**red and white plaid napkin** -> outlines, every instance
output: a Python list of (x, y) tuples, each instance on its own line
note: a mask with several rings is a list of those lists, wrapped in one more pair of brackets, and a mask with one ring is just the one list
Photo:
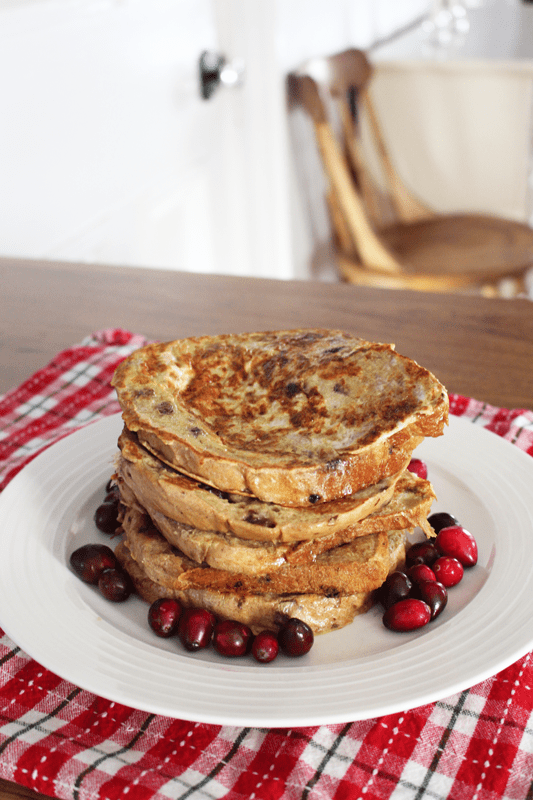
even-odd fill
[[(397, 800), (525, 800), (533, 797), (533, 665), (530, 653), (493, 678), (442, 701), (386, 717), (347, 724), (273, 730), (201, 724), (154, 715), (105, 700), (68, 683), (31, 659), (0, 631), (0, 777), (53, 797), (77, 800), (169, 800), (215, 800), (372, 800), (390, 798)], [(120, 411), (109, 382), (116, 365), (146, 340), (122, 330), (104, 330), (56, 356), (53, 361), (20, 386), (0, 397), (0, 488), (44, 448), (71, 431), (101, 417)], [(483, 425), (533, 456), (533, 411), (501, 409), (457, 395), (451, 395), (451, 412)]]

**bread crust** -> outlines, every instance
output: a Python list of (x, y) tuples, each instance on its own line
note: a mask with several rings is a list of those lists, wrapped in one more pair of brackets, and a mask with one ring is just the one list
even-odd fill
[(194, 561), (217, 569), (254, 575), (276, 569), (285, 565), (304, 565), (313, 563), (320, 554), (351, 541), (356, 538), (385, 530), (411, 530), (418, 526), (422, 528), (428, 536), (435, 534), (426, 520), (435, 496), (432, 485), (408, 472), (396, 483), (396, 490), (392, 500), (378, 511), (356, 524), (339, 531), (312, 539), (289, 542), (246, 540), (232, 534), (200, 529), (169, 518), (151, 507), (142, 504), (142, 497), (138, 500), (126, 485), (122, 484), (121, 489), (124, 505), (147, 512), (154, 524), (170, 545), (177, 548)]
[(351, 623), (356, 616), (369, 610), (374, 602), (373, 592), (333, 598), (325, 598), (319, 595), (291, 594), (281, 596), (272, 594), (243, 597), (237, 594), (223, 594), (208, 589), (171, 591), (151, 580), (140, 565), (133, 559), (125, 543), (121, 542), (115, 549), (115, 553), (120, 563), (130, 576), (137, 592), (146, 603), (152, 603), (160, 597), (171, 597), (177, 599), (186, 607), (192, 606), (205, 608), (213, 612), (217, 618), (236, 620), (248, 625), (255, 635), (263, 630), (271, 630), (275, 632), (291, 617), (295, 617), (307, 623), (312, 629), (315, 635), (339, 629)]
[(384, 531), (355, 539), (350, 543), (338, 546), (318, 555), (313, 563), (300, 565), (285, 564), (266, 572), (259, 563), (255, 574), (222, 570), (199, 564), (171, 546), (155, 527), (149, 516), (134, 508), (129, 508), (126, 512), (123, 523), (124, 539), (132, 556), (143, 568), (149, 578), (173, 591), (179, 589), (209, 589), (224, 593), (236, 592), (241, 595), (273, 593), (277, 594), (292, 593), (321, 594), (327, 597), (370, 591), (379, 587), (385, 579), (390, 569), (389, 549), (397, 550), (406, 537), (406, 531), (390, 532)]
[(389, 502), (395, 491), (396, 484), (405, 473), (398, 473), (353, 495), (324, 503), (298, 508), (264, 502), (252, 497), (221, 492), (180, 473), (164, 464), (139, 444), (136, 435), (124, 429), (118, 441), (121, 454), (117, 460), (116, 471), (121, 483), (129, 488), (141, 505), (148, 509), (150, 514), (155, 511), (177, 521), (198, 529), (229, 533), (246, 540), (292, 542), (331, 534), (345, 529), (377, 511)]
[(446, 390), (429, 371), (395, 352), (393, 345), (367, 342), (344, 332), (318, 329), (200, 337), (147, 346), (128, 357), (117, 369), (113, 379), (126, 427), (138, 434), (140, 442), (164, 462), (223, 491), (250, 494), (265, 501), (290, 506), (302, 506), (346, 496), (403, 470), (423, 437), (441, 435), (449, 411)]
[[(356, 616), (367, 612), (376, 600), (374, 591), (356, 593), (352, 595), (328, 597), (322, 595), (298, 593), (279, 595), (271, 593), (245, 596), (238, 593), (222, 593), (208, 589), (170, 590), (150, 579), (141, 565), (134, 560), (125, 542), (121, 541), (115, 549), (115, 553), (122, 566), (129, 574), (137, 592), (145, 602), (152, 603), (160, 597), (172, 597), (180, 601), (184, 606), (202, 607), (211, 611), (220, 619), (233, 619), (249, 625), (255, 635), (262, 630), (277, 631), (290, 617), (295, 617), (307, 623), (316, 635), (339, 629), (351, 623)], [(405, 547), (391, 554), (391, 571), (400, 567), (405, 556)]]

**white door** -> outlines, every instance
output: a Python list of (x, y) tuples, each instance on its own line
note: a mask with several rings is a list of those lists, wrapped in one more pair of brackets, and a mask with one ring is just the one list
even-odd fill
[[(277, 225), (288, 226), (279, 192), (280, 164), (270, 151), (279, 121), (270, 115), (271, 89), (257, 64), (269, 66), (273, 45), (273, 9), (270, 3), (211, 0), (20, 0), (16, 3), (0, 0), (0, 108), (0, 255), (152, 266), (196, 271), (280, 276), (288, 273), (287, 255), (280, 246)], [(221, 89), (208, 102), (200, 97), (198, 61), (203, 50), (218, 50), (246, 61), (247, 77), (241, 89)]]

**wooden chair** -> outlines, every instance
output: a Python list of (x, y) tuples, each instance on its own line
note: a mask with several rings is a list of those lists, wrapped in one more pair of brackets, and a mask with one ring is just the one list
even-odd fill
[[(524, 291), (524, 275), (533, 265), (533, 229), (525, 224), (485, 214), (465, 213), (442, 214), (433, 212), (416, 199), (405, 187), (391, 162), (369, 94), (372, 66), (362, 51), (352, 49), (327, 58), (315, 59), (287, 77), (290, 104), (301, 106), (312, 120), (318, 149), (329, 186), (327, 199), (340, 273), (346, 281), (370, 286), (443, 292), (475, 290), (490, 296), (498, 296), (501, 281), (507, 278), (507, 294), (517, 294)], [(378, 185), (366, 163), (360, 139), (360, 118), (364, 109), (386, 181), (386, 194)]]

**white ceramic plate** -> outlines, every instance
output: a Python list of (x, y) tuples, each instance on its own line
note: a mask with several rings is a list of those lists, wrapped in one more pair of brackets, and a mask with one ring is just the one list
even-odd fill
[(441, 699), (495, 674), (533, 647), (533, 571), (530, 566), (533, 543), (533, 460), (508, 442), (472, 423), (452, 417), (444, 437), (423, 442), (416, 454), (425, 459), (439, 500), (432, 509), (451, 511), (478, 538), (479, 562), (451, 592), (445, 613), (423, 630), (410, 634), (392, 633), (383, 627), (378, 608), (358, 618), (349, 627), (317, 638), (310, 653), (299, 659), (280, 657), (268, 665), (259, 665), (251, 657), (235, 660), (220, 658), (212, 649), (192, 655), (182, 649), (178, 640), (161, 640), (150, 631), (146, 617), (147, 606), (136, 597), (117, 605), (105, 601), (95, 588), (82, 583), (68, 568), (69, 553), (85, 542), (110, 540), (94, 528), (93, 513), (103, 498), (104, 486), (110, 476), (121, 422), (119, 414), (94, 423), (54, 444), (20, 472), (0, 496), (0, 623), (8, 635), (34, 659), (63, 678), (104, 697), (147, 711), (207, 723), (276, 727), (324, 724), (363, 719), (403, 710)]

